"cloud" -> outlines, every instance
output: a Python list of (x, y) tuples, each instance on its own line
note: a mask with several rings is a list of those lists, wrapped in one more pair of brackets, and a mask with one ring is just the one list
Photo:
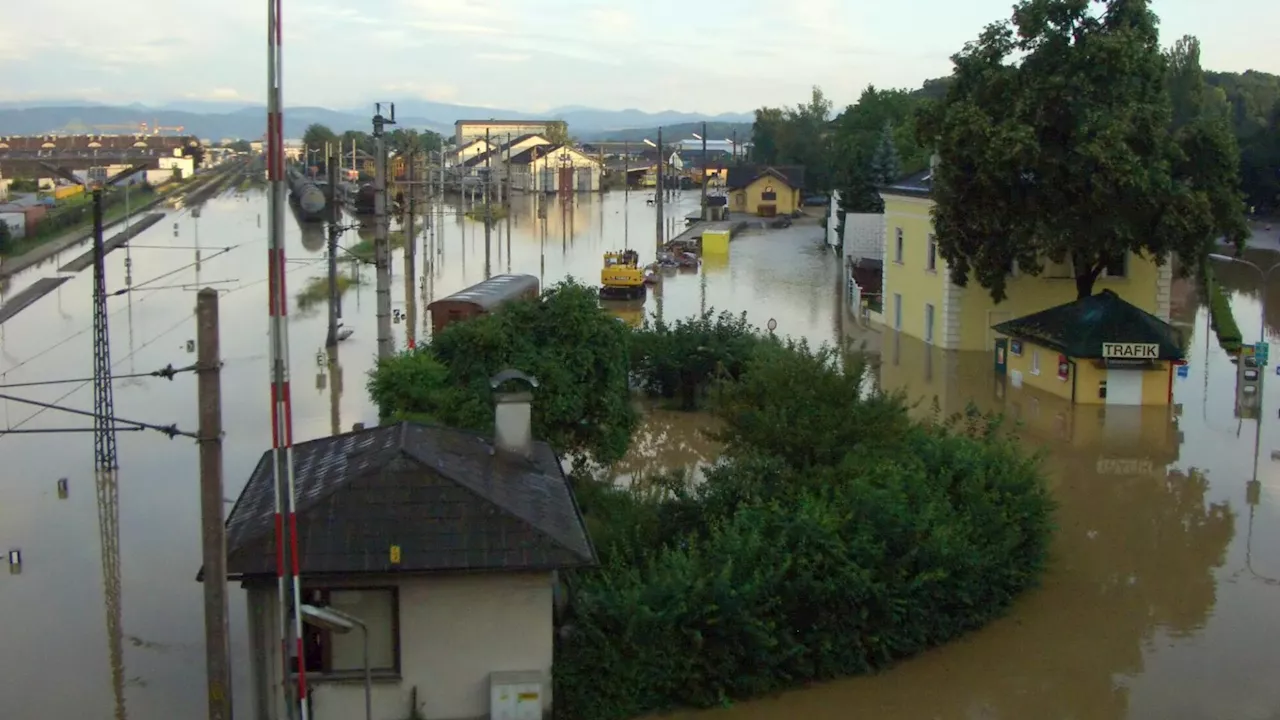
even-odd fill
[(499, 63), (520, 63), (528, 61), (531, 55), (518, 53), (510, 53), (480, 52), (472, 55), (472, 58), (479, 61)]
[(453, 84), (432, 82), (423, 83), (412, 81), (396, 82), (382, 85), (380, 89), (384, 97), (405, 97), (446, 103), (459, 101), (460, 93), (459, 88)]
[(214, 101), (248, 101), (248, 99), (237, 90), (233, 88), (223, 87), (214, 89), (201, 93), (190, 92), (183, 94), (186, 99)]

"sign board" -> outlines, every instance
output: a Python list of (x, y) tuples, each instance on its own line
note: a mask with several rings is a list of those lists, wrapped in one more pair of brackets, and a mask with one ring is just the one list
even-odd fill
[(1257, 359), (1259, 365), (1264, 365), (1268, 364), (1269, 356), (1269, 344), (1265, 342), (1259, 342), (1254, 344), (1254, 353)]
[(1156, 360), (1159, 356), (1159, 345), (1155, 343), (1102, 343), (1102, 358)]
[(1180, 378), (1187, 378), (1189, 375), (1189, 365), (1181, 365), (1177, 367), (1177, 376)]

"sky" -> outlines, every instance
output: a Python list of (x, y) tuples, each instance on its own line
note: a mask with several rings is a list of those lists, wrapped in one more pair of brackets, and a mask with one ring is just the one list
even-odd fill
[[(990, 22), (1009, 18), (1012, 0), (723, 0), (719, 2), (584, 0), (283, 0), (285, 104), (349, 109), (377, 101), (424, 100), (535, 112), (566, 106), (699, 112), (746, 112), (763, 105), (792, 105), (807, 100), (811, 86), (820, 85), (838, 108), (853, 101), (864, 86), (909, 87), (949, 72), (949, 57)], [(266, 1), (251, 0), (58, 0), (53, 14), (43, 3), (13, 1), (0, 22), (0, 100), (79, 99), (119, 104), (188, 101), (264, 102), (266, 83)], [(1254, 69), (1280, 74), (1280, 56), (1272, 36), (1280, 21), (1280, 3), (1275, 0), (1155, 0), (1166, 46), (1185, 33), (1200, 37), (1205, 68), (1234, 71)]]

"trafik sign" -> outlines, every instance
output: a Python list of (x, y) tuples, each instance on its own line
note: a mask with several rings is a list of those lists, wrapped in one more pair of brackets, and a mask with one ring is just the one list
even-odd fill
[(1159, 358), (1159, 345), (1155, 343), (1102, 343), (1102, 357), (1107, 358), (1145, 360), (1155, 360)]

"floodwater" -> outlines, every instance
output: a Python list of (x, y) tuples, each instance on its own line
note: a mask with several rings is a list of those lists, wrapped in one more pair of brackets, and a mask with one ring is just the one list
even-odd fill
[[(784, 232), (747, 234), (734, 241), (730, 260), (672, 277), (644, 308), (671, 318), (694, 314), (703, 306), (744, 312), (757, 326), (776, 318), (779, 332), (815, 342), (863, 338), (879, 352), (879, 381), (924, 399), (917, 411), (957, 412), (968, 401), (1021, 418), (1028, 441), (1047, 448), (1062, 524), (1046, 585), (1020, 601), (1008, 619), (876, 677), (836, 682), (718, 711), (681, 715), (725, 720), (814, 718), (1280, 718), (1280, 688), (1267, 671), (1280, 665), (1279, 627), (1280, 529), (1276, 500), (1280, 485), (1269, 453), (1280, 445), (1273, 423), (1262, 428), (1256, 505), (1247, 503), (1246, 484), (1253, 474), (1255, 421), (1234, 418), (1234, 368), (1205, 332), (1205, 314), (1192, 293), (1178, 303), (1178, 318), (1193, 334), (1189, 378), (1175, 380), (1176, 411), (1076, 411), (1029, 391), (995, 386), (988, 357), (944, 355), (903, 338), (861, 331), (839, 311), (839, 262), (820, 247), (820, 228), (796, 226)], [(0, 436), (5, 471), (0, 504), (0, 550), (22, 549), (22, 574), (0, 576), (0, 717), (119, 717), (106, 627), (119, 626), (121, 649), (114, 661), (124, 713), (137, 720), (200, 716), (204, 712), (203, 637), (195, 445), (149, 432), (120, 433), (119, 549), (118, 606), (105, 607), (89, 434), (12, 434)], [(194, 288), (221, 287), (226, 496), (233, 499), (270, 438), (266, 364), (265, 199), (259, 190), (216, 197), (195, 214), (183, 207), (108, 260), (110, 291), (126, 288), (126, 260), (134, 291), (111, 298), (112, 354), (118, 375), (192, 363)], [(548, 202), (544, 218), (525, 200), (492, 231), (490, 271), (532, 272), (549, 284), (569, 274), (594, 283), (603, 251), (629, 245), (652, 258), (657, 223), (643, 192)], [(357, 332), (340, 346), (338, 374), (324, 358), (324, 307), (292, 316), (290, 333), (296, 440), (305, 440), (376, 419), (362, 386), (375, 352), (373, 272), (366, 266), (343, 302), (344, 323)], [(0, 328), (0, 384), (84, 378), (91, 374), (89, 274), (83, 273)], [(425, 336), (423, 303), (484, 279), (484, 228), (450, 207), (416, 250), (418, 282), (404, 283), (403, 255), (395, 251), (394, 308), (416, 316), (415, 336)], [(700, 434), (705, 417), (658, 411), (639, 430), (631, 454), (615, 469), (621, 479), (708, 462), (716, 448)], [(174, 379), (134, 378), (116, 382), (116, 416), (195, 430), (195, 381), (189, 372)], [(290, 295), (325, 272), (323, 235), (287, 219)], [(1221, 270), (1247, 340), (1255, 338), (1261, 306), (1258, 276), (1244, 267)], [(247, 648), (243, 602), (232, 595), (235, 706), (248, 717)], [(2, 393), (89, 410), (92, 400), (87, 383), (0, 388)], [(6, 401), (5, 428), (88, 427), (86, 419)], [(5, 297), (57, 269), (51, 263), (11, 279)], [(689, 192), (668, 207), (673, 218), (697, 209), (698, 194)], [(1263, 416), (1276, 406), (1277, 391), (1267, 386)], [(56, 481), (68, 478), (70, 497), (58, 500)], [(398, 345), (407, 343), (407, 322), (394, 326)], [(1271, 317), (1280, 320), (1280, 296), (1271, 295)], [(619, 309), (621, 319), (635, 321), (635, 310)]]
[[(0, 493), (0, 551), (21, 550), (22, 573), (0, 575), (0, 718), (128, 717), (137, 720), (166, 720), (204, 715), (202, 590), (194, 578), (200, 564), (197, 451), (192, 439), (145, 432), (119, 434), (119, 572), (106, 574), (117, 601), (105, 605), (91, 434), (0, 434), (4, 472)], [(173, 379), (123, 376), (192, 364), (194, 290), (207, 285), (221, 289), (225, 497), (235, 498), (259, 456), (270, 445), (266, 299), (266, 200), (261, 190), (225, 193), (199, 208), (171, 208), (166, 219), (108, 257), (108, 292), (127, 290), (109, 300), (117, 417), (196, 430), (195, 377), (188, 372)], [(779, 332), (825, 342), (836, 335), (838, 261), (819, 247), (820, 227), (813, 225), (735, 240), (732, 259), (667, 278), (662, 296), (651, 295), (643, 309), (671, 319), (697, 313), (702, 306), (745, 311), (758, 326), (776, 317)], [(490, 271), (535, 273), (548, 285), (570, 275), (595, 284), (604, 251), (634, 246), (646, 261), (654, 258), (656, 215), (642, 192), (547, 201), (544, 214), (523, 197), (491, 233)], [(290, 339), (295, 438), (299, 442), (377, 419), (363, 386), (376, 352), (374, 272), (343, 263), (361, 282), (343, 297), (343, 323), (356, 333), (340, 346), (336, 374), (323, 353), (326, 319), (324, 302), (302, 313), (291, 299)], [(19, 383), (88, 378), (92, 372), (90, 272), (83, 272), (0, 327), (0, 393), (90, 411), (93, 397), (88, 382), (16, 387)], [(484, 227), (449, 206), (416, 246), (416, 281), (404, 282), (404, 254), (394, 251), (393, 310), (416, 317), (415, 336), (424, 338), (428, 324), (423, 305), (485, 278)], [(698, 417), (658, 411), (639, 428), (633, 452), (616, 469), (622, 478), (711, 460), (715, 447), (692, 429)], [(293, 216), (286, 218), (289, 297), (326, 273), (324, 232), (317, 225), (301, 229)], [(90, 427), (86, 418), (4, 400), (2, 427), (15, 430)], [(231, 637), (236, 664), (234, 704), (248, 717), (247, 645), (243, 601), (233, 595)], [(84, 248), (74, 248), (0, 286), (0, 301), (48, 275)], [(669, 203), (670, 225), (698, 207), (698, 194), (686, 193)], [(398, 347), (408, 343), (408, 322), (393, 326)], [(633, 322), (644, 310), (622, 307), (618, 317)], [(348, 232), (341, 244), (353, 246), (369, 231)], [(59, 500), (56, 481), (67, 477), (70, 496)], [(106, 628), (120, 627), (114, 659)], [(117, 703), (113, 673), (122, 689)], [(429, 275), (424, 260), (435, 255)]]

